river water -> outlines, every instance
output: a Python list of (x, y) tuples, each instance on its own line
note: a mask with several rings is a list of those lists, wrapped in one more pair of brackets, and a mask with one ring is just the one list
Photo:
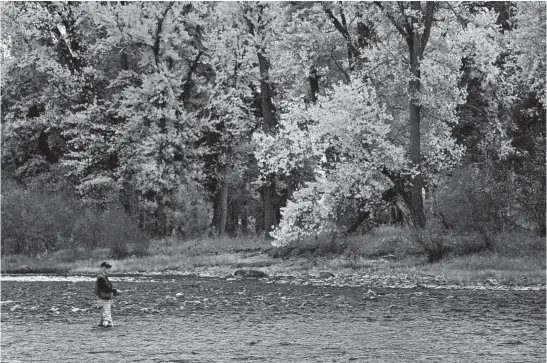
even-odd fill
[(251, 280), (226, 281), (221, 279), (178, 278), (139, 281), (128, 279), (115, 282), (125, 293), (114, 302), (113, 311), (116, 326), (112, 329), (97, 328), (99, 313), (93, 307), (92, 280), (58, 281), (2, 281), (2, 362), (89, 362), (93, 361), (136, 362), (486, 362), (546, 362), (545, 291), (485, 291), (375, 288), (376, 296), (366, 295), (368, 289), (358, 287), (300, 286)]

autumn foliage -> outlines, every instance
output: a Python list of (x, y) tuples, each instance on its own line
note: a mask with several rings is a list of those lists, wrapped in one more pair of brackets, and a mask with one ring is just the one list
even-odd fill
[[(10, 2), (2, 5), (2, 225), (2, 253), (36, 253), (69, 245), (92, 247), (102, 243), (128, 254), (147, 237), (262, 234), (280, 248), (309, 237), (341, 238), (364, 232), (380, 224), (405, 223), (418, 230), (420, 237), (438, 228), (458, 234), (475, 233), (487, 237), (502, 231), (525, 230), (545, 235), (545, 5), (540, 3), (453, 2), (350, 2), (346, 3), (242, 2)], [(95, 222), (104, 234), (98, 243), (83, 229)]]

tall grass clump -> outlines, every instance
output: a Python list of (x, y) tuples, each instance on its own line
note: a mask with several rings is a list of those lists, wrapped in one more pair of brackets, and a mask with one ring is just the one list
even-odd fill
[(441, 226), (430, 223), (425, 229), (412, 231), (412, 239), (417, 246), (422, 249), (429, 262), (436, 262), (445, 258), (450, 258), (464, 256), (469, 256), (479, 254), (486, 254), (510, 257), (530, 257), (545, 256), (545, 239), (536, 233), (524, 231), (513, 231), (509, 232), (491, 231), (486, 235), (472, 231), (466, 232), (447, 229)]
[(363, 234), (345, 235), (322, 234), (322, 235), (304, 238), (293, 242), (286, 246), (278, 248), (272, 248), (269, 254), (275, 257), (287, 258), (297, 256), (307, 257), (332, 256), (361, 257), (373, 258), (384, 257), (400, 259), (410, 255), (415, 255), (420, 252), (414, 244), (411, 237), (412, 231), (409, 227), (405, 227), (384, 225), (375, 227)]
[[(416, 248), (412, 240), (412, 230), (408, 227), (392, 226), (386, 225), (376, 227), (369, 232), (362, 236), (351, 237), (348, 241), (356, 241), (349, 243), (351, 248), (355, 248), (359, 251), (361, 255), (372, 258), (385, 257), (396, 259), (401, 259), (411, 255), (415, 255), (421, 252)], [(355, 242), (358, 242), (357, 246)]]
[(193, 256), (245, 252), (263, 252), (271, 249), (271, 243), (260, 237), (252, 236), (244, 236), (232, 237), (226, 236), (186, 238), (174, 237), (171, 236), (152, 240), (149, 249), (149, 254), (162, 255), (178, 255)]
[(300, 256), (307, 257), (330, 256), (343, 254), (346, 250), (348, 246), (345, 239), (338, 238), (334, 235), (329, 233), (307, 237), (291, 242), (287, 245), (282, 247), (275, 247), (270, 250), (269, 253), (272, 257), (281, 258), (287, 258)]

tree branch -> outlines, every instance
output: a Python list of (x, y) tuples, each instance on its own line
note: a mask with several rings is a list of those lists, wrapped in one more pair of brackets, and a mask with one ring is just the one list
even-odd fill
[(184, 103), (188, 102), (190, 98), (190, 93), (193, 85), (192, 82), (192, 78), (193, 74), (197, 68), (198, 63), (200, 58), (203, 54), (202, 50), (197, 55), (193, 62), (191, 64), (188, 71), (185, 83), (184, 82), (183, 88), (182, 99)]
[(384, 12), (387, 17), (390, 21), (404, 38), (408, 41), (409, 37), (409, 33), (399, 24), (397, 22), (393, 16), (393, 15), (386, 11), (384, 7), (381, 2), (377, 1), (373, 2), (380, 10)]
[(369, 210), (364, 211), (360, 212), (358, 216), (354, 222), (344, 233), (346, 235), (354, 233), (362, 223), (366, 221), (370, 217), (371, 213)]
[(334, 61), (336, 65), (343, 74), (345, 77), (348, 83), (352, 80), (351, 79), (349, 75), (344, 69), (343, 67), (338, 61), (332, 52), (331, 50), (331, 57)]
[(347, 41), (350, 39), (347, 31), (339, 21), (334, 15), (331, 10), (324, 6), (324, 10), (327, 15), (332, 22), (335, 27), (342, 35), (346, 40)]
[(163, 24), (165, 17), (170, 9), (172, 8), (173, 4), (171, 1), (163, 12), (162, 17), (158, 19), (158, 21), (156, 29), (156, 34), (155, 41), (153, 47), (154, 58), (155, 60), (156, 65), (159, 65), (160, 61), (159, 56), (161, 35)]
[(336, 18), (330, 9), (323, 5), (323, 8), (328, 17), (332, 22), (335, 27), (340, 33), (346, 41), (347, 45), (351, 51), (355, 56), (359, 56), (360, 52), (353, 44), (349, 33), (347, 29), (344, 25), (346, 22), (345, 17), (341, 11), (342, 20), (343, 24)]
[(411, 24), (406, 20), (405, 12), (406, 10), (403, 4), (403, 2), (399, 1), (397, 1), (397, 4), (402, 15), (405, 19), (404, 24), (404, 26), (406, 29), (407, 34), (411, 37), (413, 33), (413, 28)]
[(427, 2), (426, 9), (425, 19), (424, 30), (421, 40), (421, 49), (420, 58), (424, 57), (423, 56), (423, 53), (429, 38), (433, 19), (433, 15), (435, 6), (435, 2), (430, 1), (432, 2)]

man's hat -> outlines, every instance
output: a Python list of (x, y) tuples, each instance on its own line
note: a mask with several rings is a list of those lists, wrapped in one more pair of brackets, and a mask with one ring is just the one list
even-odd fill
[(108, 269), (112, 267), (112, 265), (111, 265), (107, 262), (102, 262), (100, 266), (101, 267), (106, 267)]

